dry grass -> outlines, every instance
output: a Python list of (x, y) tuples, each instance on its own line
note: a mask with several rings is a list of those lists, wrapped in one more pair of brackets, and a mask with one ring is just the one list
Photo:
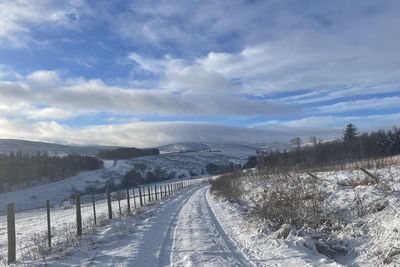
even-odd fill
[(232, 172), (234, 173), (229, 173), (221, 175), (218, 179), (210, 180), (211, 186), (211, 192), (214, 192), (225, 197), (226, 198), (230, 201), (234, 201), (235, 202), (240, 201), (241, 197), (243, 193), (241, 188), (242, 188), (240, 183), (241, 173), (239, 172)]
[(266, 219), (274, 223), (279, 227), (284, 224), (289, 224), (299, 228), (306, 226), (316, 229), (322, 225), (327, 223), (328, 217), (323, 207), (325, 196), (318, 188), (318, 181), (312, 177), (303, 178), (298, 175), (281, 172), (277, 172), (274, 174), (270, 174), (264, 181), (263, 191), (257, 197), (253, 198), (253, 213), (259, 217)]

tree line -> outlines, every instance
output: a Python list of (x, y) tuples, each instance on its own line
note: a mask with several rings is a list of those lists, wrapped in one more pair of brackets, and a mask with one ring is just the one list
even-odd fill
[(31, 154), (27, 154), (20, 152), (15, 153), (5, 154), (0, 154), (0, 192), (5, 192), (17, 187), (40, 181), (58, 181), (74, 175), (81, 171), (98, 169), (103, 167), (103, 161), (91, 156), (70, 155), (62, 157), (58, 156), (51, 156), (39, 152)]
[(112, 160), (128, 159), (137, 157), (158, 155), (160, 154), (159, 149), (155, 148), (141, 149), (133, 147), (120, 147), (115, 149), (109, 150), (103, 150), (99, 151), (98, 156), (103, 159)]
[(297, 137), (291, 140), (294, 149), (279, 151), (257, 151), (257, 158), (258, 165), (262, 165), (266, 167), (273, 168), (278, 167), (282, 168), (292, 166), (311, 168), (331, 164), (338, 164), (349, 163), (365, 159), (376, 159), (400, 154), (400, 129), (395, 127), (389, 130), (380, 130), (368, 133), (359, 133), (356, 125), (349, 123), (343, 130), (343, 134), (341, 138), (331, 141), (324, 142), (315, 137), (311, 137), (307, 145), (301, 138)]

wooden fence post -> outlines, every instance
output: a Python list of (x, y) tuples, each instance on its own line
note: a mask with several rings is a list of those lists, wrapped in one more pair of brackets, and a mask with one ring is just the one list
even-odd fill
[(157, 191), (157, 185), (154, 185), (155, 198), (156, 202), (158, 200)]
[(160, 201), (163, 197), (162, 192), (162, 186), (159, 186), (160, 196)]
[(137, 187), (139, 188), (139, 193), (140, 203), (140, 207), (144, 206), (143, 205), (142, 197), (142, 193), (141, 186)]
[(133, 187), (133, 195), (134, 207), (136, 210), (137, 207), (136, 202), (135, 187)]
[(81, 207), (80, 198), (80, 194), (78, 191), (75, 195), (76, 213), (77, 232), (77, 235), (80, 236), (82, 235), (82, 224)]
[(122, 214), (121, 209), (120, 197), (120, 193), (118, 189), (117, 191), (117, 195), (118, 203), (119, 211), (119, 215), (121, 215)]
[(129, 188), (128, 186), (126, 190), (127, 198), (127, 208), (129, 214), (131, 210), (130, 205), (130, 197), (129, 192)]
[(93, 192), (92, 194), (92, 198), (93, 214), (94, 222), (95, 226), (97, 224), (96, 213), (95, 200), (95, 196)]
[(8, 264), (9, 264), (13, 263), (16, 259), (16, 239), (15, 222), (14, 203), (8, 203), (7, 206), (7, 222), (8, 242)]
[(142, 187), (143, 201), (143, 205), (147, 204), (146, 203), (146, 193), (145, 186)]
[(112, 212), (112, 208), (111, 197), (110, 188), (108, 184), (107, 187), (107, 195), (108, 211), (108, 216), (110, 220), (113, 218)]
[(46, 201), (47, 217), (47, 230), (48, 244), (50, 250), (51, 248), (51, 230), (50, 213), (50, 201), (48, 200)]
[(151, 198), (150, 185), (147, 186), (148, 188), (147, 187), (148, 191), (148, 197), (149, 203), (152, 201)]

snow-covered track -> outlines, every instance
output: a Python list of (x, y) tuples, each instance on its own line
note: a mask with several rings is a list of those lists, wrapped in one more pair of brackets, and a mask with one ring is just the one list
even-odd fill
[(173, 241), (173, 249), (171, 255), (171, 266), (254, 266), (247, 257), (237, 247), (225, 232), (207, 201), (206, 194), (209, 186), (203, 186), (193, 194), (187, 202), (182, 208), (177, 220)]

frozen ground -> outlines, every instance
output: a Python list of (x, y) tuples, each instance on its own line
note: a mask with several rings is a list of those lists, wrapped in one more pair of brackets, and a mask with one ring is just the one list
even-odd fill
[[(90, 244), (83, 242), (68, 255), (60, 258), (48, 258), (46, 263), (50, 266), (322, 266), (339, 266), (320, 254), (311, 254), (299, 246), (294, 246), (281, 241), (271, 240), (261, 237), (253, 227), (245, 222), (245, 216), (229, 203), (222, 202), (212, 197), (209, 193), (209, 186), (205, 184), (188, 188), (182, 191), (175, 197), (166, 199), (135, 215), (112, 221), (108, 224), (99, 228), (94, 238), (94, 242)], [(25, 264), (32, 265), (44, 264), (41, 260), (35, 261), (26, 261)]]
[[(46, 210), (43, 208), (25, 211), (16, 212), (16, 228), (17, 258), (21, 258), (22, 254), (26, 253), (30, 247), (34, 246), (33, 241), (35, 235), (40, 234), (44, 234), (47, 230), (47, 223)], [(67, 229), (75, 233), (75, 213), (75, 206), (71, 204), (66, 204), (60, 207), (51, 208), (51, 217), (52, 237), (54, 243), (63, 238)], [(6, 215), (0, 215), (0, 265), (1, 263), (1, 258), (5, 258), (6, 253), (7, 231), (7, 220)], [(91, 198), (85, 197), (80, 200), (86, 204), (82, 204), (82, 218), (84, 227), (93, 221), (93, 209), (91, 201)], [(107, 214), (107, 204), (105, 200), (105, 195), (96, 195), (96, 210), (97, 218), (105, 218)], [(136, 199), (131, 198), (133, 197), (132, 190), (130, 190), (131, 199), (130, 199), (132, 210), (135, 205), (139, 208), (139, 193), (136, 187), (135, 192)], [(114, 200), (112, 203), (113, 212), (117, 214), (119, 210), (118, 201)], [(121, 202), (121, 207), (122, 211), (126, 211), (127, 207), (127, 202), (124, 198)], [(113, 199), (116, 199), (116, 193), (112, 194)], [(163, 183), (161, 183), (156, 186), (163, 185)]]
[[(316, 232), (314, 236), (292, 231), (286, 239), (276, 238), (276, 233), (271, 231), (266, 222), (252, 218), (249, 213), (251, 203), (250, 198), (256, 199), (261, 188), (253, 180), (245, 180), (243, 184), (244, 193), (242, 205), (227, 202), (210, 194), (206, 185), (186, 189), (173, 198), (166, 199), (154, 205), (136, 211), (134, 216), (119, 218), (97, 228), (89, 243), (86, 238), (66, 256), (57, 255), (47, 258), (46, 262), (53, 266), (254, 266), (380, 266), (384, 265), (395, 266), (400, 265), (400, 192), (400, 166), (394, 166), (381, 169), (368, 170), (377, 178), (375, 180), (359, 170), (314, 173), (318, 178), (315, 183), (325, 196), (325, 208), (338, 213), (344, 221), (342, 227), (334, 230), (326, 240), (336, 240), (346, 248), (347, 252), (346, 256), (338, 255), (332, 259), (318, 252), (314, 244), (320, 237)], [(198, 164), (222, 157), (217, 153), (208, 151), (183, 153), (166, 154), (157, 158), (149, 157), (126, 161), (106, 162), (104, 169), (92, 172), (84, 172), (67, 180), (1, 195), (0, 236), (0, 256), (5, 254), (6, 220), (4, 213), (4, 203), (14, 201), (19, 211), (16, 215), (17, 223), (17, 246), (19, 264), (40, 265), (44, 262), (21, 257), (29, 244), (20, 240), (31, 240), (34, 234), (46, 232), (46, 214), (43, 208), (46, 199), (50, 199), (52, 204), (52, 223), (54, 230), (54, 241), (61, 238), (62, 233), (56, 230), (64, 228), (74, 229), (75, 209), (68, 199), (75, 189), (94, 184), (102, 185), (108, 178), (118, 180), (125, 171), (130, 169), (138, 163), (145, 163), (150, 170), (158, 166), (178, 171), (183, 168), (193, 168)], [(90, 221), (92, 217), (92, 206), (86, 203), (82, 208), (84, 221)], [(97, 204), (97, 214), (106, 214), (106, 204), (100, 200)], [(113, 201), (113, 208), (117, 211), (117, 202)], [(305, 174), (300, 174), (304, 179), (311, 178)], [(122, 201), (122, 208), (126, 207), (126, 202)]]
[[(268, 221), (257, 220), (251, 216), (247, 216), (247, 211), (259, 201), (265, 186), (268, 186), (268, 180), (263, 181), (258, 180), (257, 175), (249, 175), (242, 180), (241, 185), (243, 192), (240, 205), (224, 202), (218, 207), (225, 207), (231, 215), (237, 213), (238, 217), (226, 221), (238, 221), (243, 217), (248, 217), (244, 222), (247, 226), (232, 224), (232, 229), (249, 229), (248, 235), (239, 235), (239, 239), (244, 238), (243, 243), (270, 243), (272, 252), (275, 247), (287, 246), (311, 256), (309, 264), (317, 262), (311, 255), (320, 255), (316, 248), (316, 243), (321, 241), (330, 246), (344, 249), (345, 255), (338, 251), (327, 249), (327, 253), (333, 260), (327, 257), (323, 260), (324, 264), (342, 264), (346, 266), (400, 266), (400, 166), (390, 166), (382, 169), (368, 169), (372, 177), (359, 170), (334, 171), (313, 173), (318, 178), (312, 182), (320, 191), (324, 199), (323, 208), (327, 214), (333, 214), (339, 223), (323, 225), (318, 230), (310, 230), (306, 227), (293, 230), (285, 240), (274, 238), (282, 228), (277, 231), (270, 227)], [(301, 179), (311, 179), (308, 174), (300, 174)], [(290, 251), (285, 255), (293, 255)], [(298, 176), (292, 172), (291, 176)], [(255, 252), (262, 254), (266, 252)]]
[[(246, 162), (248, 156), (256, 151), (255, 149), (241, 146), (231, 150), (227, 146), (223, 146), (224, 150), (219, 152), (213, 151), (200, 151), (184, 153), (177, 153), (163, 154), (159, 156), (152, 156), (135, 158), (130, 160), (106, 161), (103, 169), (92, 171), (85, 171), (61, 181), (33, 186), (28, 188), (7, 193), (0, 194), (0, 215), (4, 214), (5, 208), (5, 203), (10, 202), (15, 203), (17, 211), (27, 210), (40, 208), (44, 206), (46, 200), (50, 200), (53, 206), (61, 206), (69, 202), (72, 193), (79, 191), (83, 192), (86, 187), (100, 188), (104, 186), (107, 181), (112, 180), (115, 184), (119, 184), (125, 173), (132, 169), (136, 169), (145, 177), (147, 171), (154, 172), (155, 168), (160, 168), (166, 171), (175, 173), (174, 179), (186, 179), (204, 177), (208, 175), (204, 170), (206, 165), (211, 162), (218, 165), (227, 165), (231, 162), (242, 164)], [(138, 165), (144, 165), (145, 169), (137, 169)]]
[(209, 193), (209, 190), (205, 196), (215, 216), (224, 228), (226, 234), (233, 240), (240, 250), (250, 258), (253, 266), (341, 266), (325, 256), (316, 252), (310, 250), (305, 247), (299, 242), (287, 241), (263, 234), (262, 224), (258, 221), (252, 221), (248, 216), (247, 211), (242, 206), (225, 201)]

